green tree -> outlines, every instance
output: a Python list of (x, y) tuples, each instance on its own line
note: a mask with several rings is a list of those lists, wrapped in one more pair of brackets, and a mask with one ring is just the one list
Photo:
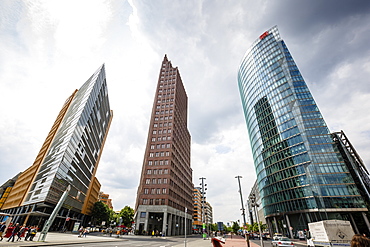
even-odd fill
[(93, 220), (92, 220), (94, 225), (99, 225), (104, 221), (108, 222), (110, 219), (110, 210), (107, 205), (100, 201), (98, 201), (94, 204), (91, 215)]
[(134, 213), (134, 209), (128, 206), (125, 206), (119, 213), (117, 216), (117, 221), (115, 222), (119, 223), (120, 219), (121, 217), (122, 219), (122, 224), (128, 227), (131, 227), (133, 221)]
[(237, 233), (240, 228), (239, 224), (236, 222), (234, 222), (232, 226), (232, 231), (235, 233)]
[[(253, 232), (259, 232), (259, 227), (257, 222), (255, 222), (251, 225), (248, 225), (248, 231)], [(266, 224), (262, 224), (262, 222), (260, 222), (261, 227), (261, 231), (264, 232), (267, 227)]]
[(210, 227), (211, 231), (218, 231), (218, 227), (217, 223), (213, 223), (215, 224), (210, 224)]
[(227, 227), (224, 223), (223, 225), (224, 230), (227, 234), (228, 233), (231, 231), (231, 227)]

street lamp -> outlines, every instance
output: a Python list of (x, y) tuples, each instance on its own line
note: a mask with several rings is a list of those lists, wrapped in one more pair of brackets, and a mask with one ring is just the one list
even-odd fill
[(202, 180), (200, 185), (202, 186), (201, 189), (201, 194), (202, 216), (202, 224), (203, 240), (207, 239), (206, 238), (205, 217), (205, 197), (204, 195), (206, 194), (205, 190), (208, 189), (204, 187), (208, 185), (203, 183), (206, 178), (202, 177), (198, 179)]
[(242, 213), (242, 214), (244, 222), (243, 226), (243, 230), (245, 234), (245, 238), (247, 242), (248, 247), (250, 246), (249, 240), (249, 236), (250, 235), (246, 234), (246, 230), (244, 228), (246, 225), (245, 210), (243, 200), (241, 187), (240, 178), (242, 178), (242, 176), (236, 176), (235, 178), (239, 179), (238, 180), (239, 187), (239, 191), (240, 195), (242, 208), (241, 207)]
[(258, 224), (260, 235), (260, 237), (261, 247), (265, 247), (264, 246), (262, 235), (261, 227), (258, 214), (257, 209), (258, 206), (259, 208), (259, 204), (257, 204), (256, 199), (256, 198), (255, 194), (252, 194), (249, 198), (251, 202), (251, 205), (254, 209), (255, 210), (256, 218)]

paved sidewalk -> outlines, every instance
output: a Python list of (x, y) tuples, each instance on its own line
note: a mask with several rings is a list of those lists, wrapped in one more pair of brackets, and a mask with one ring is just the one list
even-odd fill
[[(85, 243), (86, 244), (90, 243), (117, 242), (122, 242), (129, 241), (130, 237), (135, 238), (135, 235), (126, 236), (126, 238), (109, 237), (105, 235), (96, 235), (90, 234), (86, 237), (80, 237), (76, 234), (69, 233), (65, 233), (49, 232), (46, 237), (45, 242), (38, 242), (39, 233), (35, 236), (34, 241), (24, 241), (24, 240), (12, 242), (7, 242), (7, 238), (4, 238), (3, 241), (0, 241), (0, 247), (23, 247), (30, 246), (28, 247), (43, 246), (69, 245)], [(248, 247), (245, 239), (240, 236), (236, 236), (226, 235), (225, 238), (225, 244), (222, 244), (223, 247)], [(213, 247), (210, 239), (205, 239), (205, 240), (201, 238), (197, 239), (192, 238), (187, 241), (187, 247)], [(181, 244), (176, 244), (170, 247), (183, 247), (185, 243), (179, 243)], [(250, 242), (250, 247), (259, 247), (259, 245)], [(171, 236), (166, 238), (172, 238)], [(104, 246), (104, 244), (101, 245)]]
[[(248, 246), (245, 240), (242, 236), (237, 236), (233, 235), (231, 239), (231, 235), (226, 235), (225, 238), (225, 244), (222, 244), (221, 243), (222, 247), (246, 247)], [(200, 239), (198, 240), (192, 241), (187, 243), (187, 247), (213, 247), (213, 246), (210, 239), (202, 240), (204, 239)], [(258, 247), (260, 246), (250, 241), (250, 247)], [(176, 245), (171, 246), (173, 247), (182, 247), (185, 245), (183, 244), (178, 244)]]
[[(226, 235), (226, 241), (223, 247), (244, 247), (248, 246), (246, 241), (242, 236), (238, 235)], [(250, 241), (250, 247), (258, 247), (260, 246)]]
[(46, 237), (45, 242), (39, 242), (37, 241), (39, 237), (40, 232), (35, 236), (34, 241), (24, 241), (22, 237), (22, 241), (7, 242), (7, 238), (4, 238), (0, 243), (0, 247), (9, 247), (7, 246), (15, 247), (38, 246), (64, 245), (71, 244), (89, 243), (104, 242), (127, 241), (127, 240), (116, 238), (99, 236), (89, 235), (86, 237), (80, 237), (76, 234), (67, 233), (63, 233), (49, 232)]

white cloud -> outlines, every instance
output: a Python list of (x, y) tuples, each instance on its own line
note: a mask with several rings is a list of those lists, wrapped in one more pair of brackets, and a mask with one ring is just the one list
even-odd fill
[(263, 2), (215, 1), (126, 1), (30, 1), (26, 3), (11, 0), (3, 1), (0, 7), (0, 93), (0, 116), (0, 165), (8, 168), (0, 173), (2, 182), (31, 165), (64, 101), (75, 89), (80, 87), (102, 63), (106, 64), (107, 81), (111, 107), (115, 114), (97, 174), (103, 191), (110, 194), (116, 211), (127, 205), (134, 207), (137, 187), (140, 176), (154, 95), (160, 67), (164, 54), (178, 67), (189, 98), (188, 123), (192, 141), (192, 152), (191, 156), (194, 185), (199, 184), (199, 177), (207, 177), (208, 199), (214, 208), (214, 221), (226, 221), (241, 219), (240, 200), (236, 175), (242, 175), (242, 189), (245, 201), (256, 177), (237, 85), (237, 70), (244, 53), (254, 40), (266, 29), (278, 23), (283, 38), (289, 47), (332, 131), (343, 129), (363, 158), (366, 164), (370, 164), (370, 157), (366, 152), (369, 145), (370, 126), (368, 116), (370, 88), (368, 82), (370, 75), (368, 38), (369, 16), (366, 5), (361, 9), (353, 4), (344, 8), (342, 0), (337, 6), (343, 6), (334, 12), (328, 11), (326, 2), (305, 3), (292, 1), (277, 4), (272, 1)]

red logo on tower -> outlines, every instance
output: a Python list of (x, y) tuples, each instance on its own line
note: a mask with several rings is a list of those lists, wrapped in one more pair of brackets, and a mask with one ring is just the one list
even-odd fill
[(260, 40), (264, 39), (265, 37), (269, 35), (268, 31), (264, 32), (261, 36), (260, 34)]

